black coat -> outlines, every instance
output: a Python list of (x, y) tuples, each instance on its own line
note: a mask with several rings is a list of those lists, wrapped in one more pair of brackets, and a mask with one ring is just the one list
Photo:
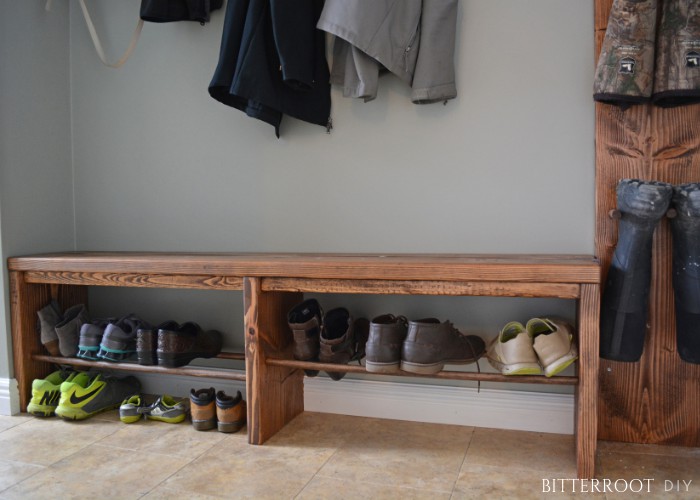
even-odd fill
[(315, 27), (323, 7), (323, 0), (228, 0), (219, 61), (209, 88), (210, 95), (216, 100), (245, 112), (249, 116), (262, 120), (274, 126), (278, 138), (282, 115), (286, 114), (304, 121), (324, 126), (328, 124), (330, 116), (330, 92), (329, 73), (325, 52), (325, 34)]

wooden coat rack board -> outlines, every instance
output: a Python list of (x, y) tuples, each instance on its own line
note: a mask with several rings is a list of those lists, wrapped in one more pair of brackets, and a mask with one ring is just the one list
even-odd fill
[[(674, 303), (672, 283), (672, 244), (668, 220), (662, 220), (654, 235), (650, 306), (644, 351), (641, 362), (628, 363), (600, 360), (598, 419), (598, 439), (632, 442), (700, 446), (700, 366), (681, 361), (676, 348)], [(616, 184), (623, 178), (664, 181), (673, 184), (700, 182), (700, 105), (663, 109), (650, 105), (634, 106), (624, 112), (612, 105), (596, 104), (596, 252), (606, 273), (617, 242), (617, 221), (609, 217), (608, 212), (616, 207)], [(595, 0), (596, 55), (600, 50), (613, 0)]]

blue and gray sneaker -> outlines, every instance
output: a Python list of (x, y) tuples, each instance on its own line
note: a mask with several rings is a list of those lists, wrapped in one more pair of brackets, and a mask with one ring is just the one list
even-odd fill
[(130, 357), (136, 353), (136, 339), (138, 329), (144, 329), (151, 328), (150, 324), (142, 320), (132, 313), (107, 326), (102, 337), (97, 357), (109, 361), (121, 361)]
[(105, 329), (111, 323), (116, 322), (116, 318), (110, 318), (108, 319), (99, 319), (93, 320), (89, 323), (86, 323), (81, 326), (79, 337), (77, 357), (90, 360), (98, 360), (98, 353)]

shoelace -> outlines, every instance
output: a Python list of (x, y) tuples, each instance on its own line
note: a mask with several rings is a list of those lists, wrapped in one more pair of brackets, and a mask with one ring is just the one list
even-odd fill
[[(448, 322), (448, 324), (453, 331), (459, 336), (460, 342), (464, 343), (468, 347), (475, 362), (477, 367), (477, 373), (481, 374), (479, 362), (479, 358), (470, 339), (456, 328), (452, 322)], [(477, 393), (480, 393), (480, 387), (481, 381), (479, 378), (477, 381)]]

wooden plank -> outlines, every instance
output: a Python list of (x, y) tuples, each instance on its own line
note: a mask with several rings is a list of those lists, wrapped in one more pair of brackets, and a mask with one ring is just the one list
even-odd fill
[(577, 366), (579, 383), (575, 395), (575, 426), (578, 479), (592, 479), (595, 474), (595, 461), (597, 446), (597, 414), (596, 409), (598, 397), (599, 339), (599, 323), (600, 291), (598, 285), (582, 285), (581, 298), (578, 303), (578, 337), (579, 359)]
[[(700, 397), (700, 366), (683, 362), (677, 354), (671, 276), (672, 246), (669, 224), (663, 219), (656, 230), (653, 246), (649, 317), (644, 352), (639, 363), (629, 363), (601, 360), (599, 375), (600, 387), (598, 411), (599, 429), (598, 434), (601, 439), (645, 443), (700, 446)], [(663, 109), (649, 105), (635, 106), (623, 112), (613, 106), (596, 104), (596, 253), (600, 258), (604, 276), (607, 271), (617, 240), (617, 222), (608, 217), (608, 212), (616, 206), (615, 188), (620, 178), (634, 178), (663, 181), (675, 184), (700, 181), (700, 105)], [(597, 33), (604, 32), (612, 0), (595, 0)], [(602, 39), (599, 35), (597, 51)]]
[(86, 272), (46, 271), (27, 271), (24, 276), (27, 283), (46, 283), (67, 284), (91, 286), (104, 286), (154, 288), (201, 289), (216, 290), (243, 290), (243, 279), (239, 277), (206, 275), (170, 275), (146, 273), (120, 273)]
[(515, 297), (547, 297), (571, 299), (579, 298), (579, 285), (564, 283), (524, 283), (502, 282), (467, 282), (372, 280), (353, 280), (290, 278), (262, 278), (262, 291), (285, 291), (327, 293), (397, 294), (408, 295), (488, 296)]
[[(578, 377), (558, 376), (548, 378), (542, 375), (536, 376), (505, 376), (500, 374), (471, 372), (445, 371), (430, 375), (423, 375), (400, 371), (396, 373), (388, 374), (386, 376), (396, 376), (429, 378), (447, 380), (474, 381), (508, 383), (548, 384), (559, 385), (578, 385)], [(293, 368), (300, 370), (308, 369), (313, 370), (368, 374), (363, 366), (356, 364), (342, 365), (326, 363), (298, 361), (290, 359), (268, 358), (266, 362), (267, 366), (281, 366)], [(485, 357), (480, 362), (485, 362)], [(382, 375), (376, 373), (370, 375)]]
[[(88, 369), (95, 369), (109, 371), (121, 371), (137, 373), (150, 373), (212, 378), (242, 381), (246, 380), (245, 372), (224, 370), (219, 368), (215, 369), (197, 368), (185, 366), (176, 368), (168, 368), (160, 366), (150, 366), (127, 362), (117, 363), (102, 361), (93, 361), (76, 358), (69, 358), (40, 355), (36, 355), (32, 357), (33, 360), (51, 363), (59, 365), (65, 365)], [(240, 359), (241, 355), (236, 355), (235, 359)]]
[(7, 260), (11, 270), (104, 273), (165, 274), (267, 277), (284, 277), (350, 279), (416, 280), (539, 282), (566, 283), (599, 283), (599, 265), (592, 256), (578, 255), (522, 255), (394, 254), (268, 254), (264, 253), (212, 254), (75, 252), (26, 257), (14, 257)]
[(297, 415), (303, 412), (303, 372), (285, 367), (267, 365), (266, 360), (270, 354), (285, 350), (292, 338), (286, 320), (286, 315), (290, 308), (302, 300), (302, 295), (297, 293), (262, 292), (260, 278), (245, 278), (244, 285), (245, 330), (248, 413), (248, 439), (250, 444), (262, 444)]
[[(47, 305), (52, 297), (52, 291), (49, 285), (30, 284), (25, 281), (22, 272), (10, 272), (11, 322), (14, 369), (14, 375), (18, 383), (20, 402), (20, 411), (25, 411), (31, 397), (31, 384), (34, 379), (43, 378), (53, 370), (52, 365), (44, 361), (33, 359), (34, 354), (45, 353), (37, 326), (37, 311)], [(87, 289), (83, 287), (61, 286), (54, 290), (53, 295), (63, 310), (75, 304), (82, 303), (87, 303)]]

